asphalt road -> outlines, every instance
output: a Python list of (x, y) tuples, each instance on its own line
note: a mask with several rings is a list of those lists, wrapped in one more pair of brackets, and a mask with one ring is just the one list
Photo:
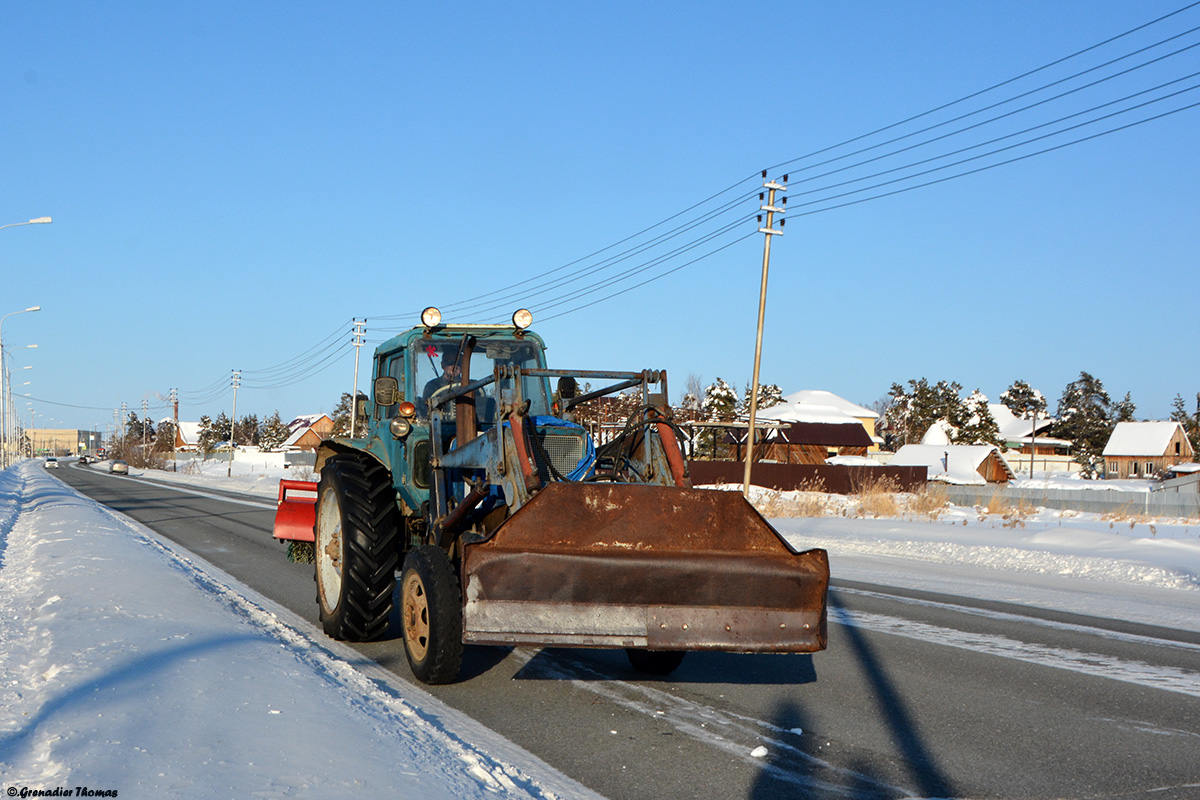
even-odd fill
[[(942, 595), (837, 581), (835, 560), (828, 650), (813, 656), (690, 653), (680, 669), (667, 679), (648, 679), (632, 671), (622, 651), (467, 647), (462, 682), (429, 691), (609, 798), (950, 797), (989, 798), (1200, 798), (1200, 634)], [(290, 564), (270, 535), (273, 513), (270, 501), (240, 496), (242, 502), (199, 496), (136, 478), (116, 477), (70, 466), (55, 474), (77, 489), (169, 538), (317, 625), (311, 566)], [(391, 640), (355, 648), (405, 680), (413, 680), (395, 631)], [(760, 744), (768, 749), (765, 758), (750, 755)]]

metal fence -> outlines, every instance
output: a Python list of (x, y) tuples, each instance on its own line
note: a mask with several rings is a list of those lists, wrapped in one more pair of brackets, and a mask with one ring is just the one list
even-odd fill
[(1022, 500), (1045, 508), (1086, 512), (1173, 518), (1200, 518), (1200, 493), (1135, 492), (1095, 489), (1043, 489), (988, 486), (964, 486), (948, 485), (943, 490), (952, 504), (963, 506), (987, 505), (1002, 502), (1014, 504)]

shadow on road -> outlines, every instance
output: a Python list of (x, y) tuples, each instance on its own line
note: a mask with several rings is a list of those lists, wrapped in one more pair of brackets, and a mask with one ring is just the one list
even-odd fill
[[(918, 726), (903, 698), (876, 652), (857, 627), (847, 624), (840, 629), (853, 651), (870, 687), (881, 718), (885, 724), (902, 761), (915, 784), (919, 796), (943, 798), (956, 796), (951, 782), (942, 772), (924, 740)], [(832, 590), (829, 594), (830, 608), (843, 608), (837, 593)]]
[(792, 701), (778, 704), (770, 722), (777, 731), (768, 748), (769, 754), (748, 795), (749, 800), (774, 800), (793, 797), (835, 797), (853, 800), (894, 800), (910, 795), (905, 790), (888, 784), (867, 764), (855, 759), (838, 767), (821, 757), (818, 745), (813, 745), (814, 736), (811, 732), (804, 738), (809, 725), (801, 707)]
[(651, 675), (634, 670), (623, 650), (592, 649), (543, 648), (512, 677), (519, 680), (628, 680), (682, 684), (774, 685), (779, 684), (797, 685), (816, 682), (816, 674), (812, 656), (808, 654), (744, 654), (717, 652), (689, 652), (678, 669), (666, 676)]

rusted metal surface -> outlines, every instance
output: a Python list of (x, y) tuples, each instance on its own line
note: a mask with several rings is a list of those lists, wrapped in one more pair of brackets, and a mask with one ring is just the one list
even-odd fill
[(793, 553), (767, 522), (737, 493), (625, 484), (551, 483), (485, 541), (466, 544), (463, 563), (464, 639), (469, 642), (757, 652), (811, 652), (825, 648), (828, 562), (824, 549)]
[(280, 480), (277, 509), (274, 522), (273, 537), (280, 540), (307, 542), (314, 542), (315, 507), (318, 484), (314, 482), (290, 480)]

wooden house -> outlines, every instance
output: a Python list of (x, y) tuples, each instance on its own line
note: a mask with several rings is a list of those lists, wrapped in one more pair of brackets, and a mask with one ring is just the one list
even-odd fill
[(1193, 461), (1195, 453), (1180, 422), (1167, 421), (1157, 422), (1121, 422), (1116, 425), (1103, 451), (1105, 466), (1105, 476), (1110, 479), (1149, 478), (1159, 477), (1173, 466)]
[(315, 414), (298, 417), (288, 424), (290, 433), (279, 449), (284, 450), (299, 450), (314, 451), (323, 439), (330, 437), (333, 427), (333, 421), (327, 414)]

